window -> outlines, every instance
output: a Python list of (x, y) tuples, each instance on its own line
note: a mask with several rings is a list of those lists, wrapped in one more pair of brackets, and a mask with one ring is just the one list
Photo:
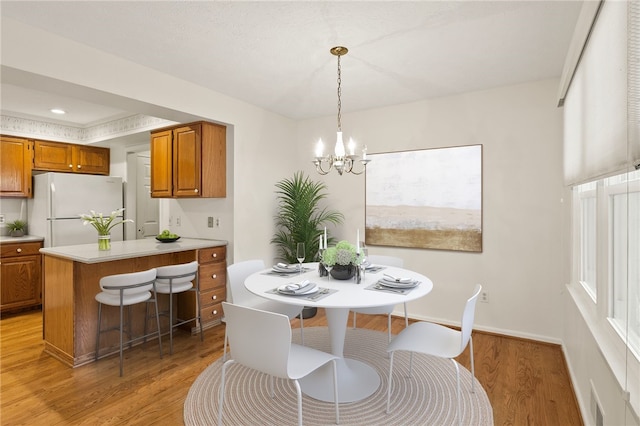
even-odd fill
[(608, 281), (611, 294), (608, 309), (609, 319), (616, 331), (623, 339), (627, 339), (630, 348), (640, 359), (640, 170), (631, 173), (606, 179), (604, 188), (608, 198), (609, 218), (608, 223), (610, 276)]
[(593, 300), (597, 301), (596, 270), (596, 250), (597, 246), (596, 235), (596, 219), (597, 215), (596, 194), (596, 182), (592, 182), (576, 187), (579, 195), (580, 221), (580, 282)]
[(608, 321), (612, 328), (636, 357), (640, 361), (640, 170), (573, 187), (577, 222), (577, 269), (582, 287), (598, 307), (597, 311), (600, 318)]

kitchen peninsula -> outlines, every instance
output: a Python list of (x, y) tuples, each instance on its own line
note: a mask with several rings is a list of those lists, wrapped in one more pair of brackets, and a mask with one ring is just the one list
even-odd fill
[[(93, 244), (44, 248), (40, 250), (44, 257), (43, 325), (45, 345), (45, 352), (74, 367), (94, 361), (98, 305), (94, 297), (100, 291), (99, 278), (109, 275), (141, 271), (156, 267), (190, 262), (197, 259), (199, 263), (200, 297), (200, 308), (204, 327), (220, 323), (222, 311), (220, 305), (226, 296), (226, 241), (182, 238), (174, 243), (162, 243), (154, 239), (146, 239), (112, 242), (110, 251), (99, 251), (97, 242)], [(185, 318), (194, 317), (195, 299), (191, 294), (181, 294), (178, 299), (178, 314)], [(145, 319), (145, 306), (134, 306), (132, 310), (132, 326), (134, 335), (142, 335)], [(108, 310), (103, 313), (103, 327), (111, 327), (118, 323), (118, 310)], [(101, 348), (118, 347), (118, 333), (110, 333), (101, 338)], [(161, 310), (167, 305), (166, 296), (159, 299)], [(153, 327), (153, 321), (149, 321), (149, 327)]]

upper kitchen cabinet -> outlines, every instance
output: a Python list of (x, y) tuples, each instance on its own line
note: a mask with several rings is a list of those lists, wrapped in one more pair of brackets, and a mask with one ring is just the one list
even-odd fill
[(0, 149), (0, 197), (19, 197), (23, 198), (32, 197), (32, 186), (31, 173), (33, 162), (33, 142), (25, 139), (11, 137), (5, 136), (1, 136)]
[(109, 148), (97, 147), (93, 146), (36, 140), (34, 144), (34, 169), (46, 171), (68, 172), (103, 175), (109, 175), (110, 157), (110, 152)]
[(221, 198), (226, 196), (226, 127), (208, 122), (197, 122), (158, 130), (151, 133), (151, 196), (157, 198)]

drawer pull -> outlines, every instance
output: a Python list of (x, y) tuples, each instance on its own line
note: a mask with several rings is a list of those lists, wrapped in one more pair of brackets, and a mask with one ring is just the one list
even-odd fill
[(212, 278), (215, 279), (217, 278), (217, 274), (212, 274)]
[(212, 315), (217, 315), (218, 311), (217, 310), (213, 310)]
[(217, 295), (213, 295), (212, 298), (212, 300), (217, 300)]
[(16, 252), (17, 251), (19, 253), (23, 252), (22, 251), (22, 248), (17, 248)]
[(212, 256), (213, 258), (217, 258), (217, 253), (213, 253)]

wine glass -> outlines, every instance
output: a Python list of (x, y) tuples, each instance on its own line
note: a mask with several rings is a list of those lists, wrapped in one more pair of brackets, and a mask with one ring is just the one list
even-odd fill
[(301, 275), (302, 271), (302, 263), (304, 260), (306, 255), (305, 254), (305, 243), (300, 241), (297, 245), (296, 257), (299, 263), (299, 272)]
[(333, 265), (329, 265), (328, 263), (324, 263), (324, 266), (327, 271), (327, 279), (330, 280), (331, 280), (331, 273), (330, 275), (331, 270), (333, 267)]

